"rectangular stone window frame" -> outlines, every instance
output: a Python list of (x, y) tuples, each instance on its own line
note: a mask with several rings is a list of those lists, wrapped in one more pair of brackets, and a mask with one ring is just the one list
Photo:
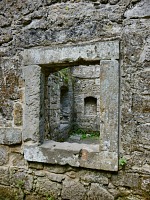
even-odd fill
[[(40, 162), (44, 163), (65, 165), (68, 164), (72, 166), (111, 171), (118, 171), (119, 127), (119, 108), (120, 96), (119, 83), (120, 79), (119, 60), (119, 41), (117, 40), (102, 41), (88, 42), (83, 44), (48, 47), (38, 47), (24, 50), (22, 54), (23, 60), (23, 71), (25, 83), (25, 98), (23, 122), (23, 138), (24, 144), (23, 148), (24, 154), (24, 158), (28, 161)], [(99, 60), (100, 66), (100, 137), (98, 145), (90, 144), (69, 143), (65, 142), (61, 143), (53, 141), (44, 141), (44, 122), (45, 118), (44, 113), (44, 94), (45, 76), (51, 72), (54, 67), (63, 66), (72, 66), (83, 63), (94, 62)]]

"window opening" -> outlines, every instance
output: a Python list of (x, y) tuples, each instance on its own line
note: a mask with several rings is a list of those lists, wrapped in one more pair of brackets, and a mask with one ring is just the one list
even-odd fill
[[(46, 97), (48, 96), (49, 101), (48, 102), (49, 106), (45, 105), (45, 108), (49, 108), (49, 138), (55, 141), (63, 142), (65, 141), (72, 142), (76, 141), (77, 142), (90, 142), (90, 138), (92, 143), (94, 142), (98, 143), (99, 138), (100, 128), (99, 109), (97, 103), (97, 99), (100, 100), (100, 96), (97, 95), (99, 90), (99, 71), (100, 65), (90, 65), (88, 66), (80, 65), (78, 66), (70, 67), (62, 69), (54, 73), (51, 73), (48, 78), (48, 88)], [(88, 95), (93, 95), (98, 97), (89, 96), (84, 97)]]
[[(72, 166), (114, 171), (118, 171), (118, 144), (120, 112), (119, 107), (119, 84), (120, 77), (119, 68), (119, 40), (93, 41), (82, 44), (48, 47), (38, 47), (29, 49), (25, 49), (22, 53), (23, 59), (23, 71), (25, 82), (25, 99), (22, 136), (23, 135), (24, 146), (23, 150), (25, 159), (29, 161), (57, 164), (63, 165), (68, 164)], [(67, 142), (56, 142), (61, 135), (60, 128), (63, 123), (70, 123), (73, 131), (76, 126), (78, 126), (77, 130), (83, 132), (83, 125), (87, 119), (94, 116), (99, 120), (100, 128), (100, 136), (98, 144), (84, 143), (75, 142), (74, 144)], [(68, 77), (64, 76), (67, 82), (62, 85), (54, 84), (57, 89), (53, 91), (48, 81), (50, 72), (52, 76), (55, 73), (61, 74), (60, 70), (67, 67), (70, 70), (73, 78), (72, 85), (72, 92), (67, 84), (69, 81)], [(89, 102), (86, 97), (92, 97), (97, 99), (97, 115), (85, 115), (85, 101), (87, 106)], [(65, 116), (66, 107), (64, 102), (68, 97), (70, 102), (72, 102), (70, 109), (72, 110), (71, 115)], [(54, 115), (53, 120), (51, 117), (52, 123), (50, 120), (50, 115)], [(54, 95), (49, 96), (50, 92), (54, 92)], [(56, 90), (59, 93), (55, 99)], [(56, 130), (59, 134), (54, 134)], [(98, 65), (98, 67), (93, 67), (94, 65)]]

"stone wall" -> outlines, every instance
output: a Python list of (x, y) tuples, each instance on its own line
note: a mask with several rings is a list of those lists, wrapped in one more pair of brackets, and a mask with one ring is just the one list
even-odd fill
[[(150, 36), (149, 32), (150, 22), (150, 4), (149, 0), (130, 0), (70, 1), (50, 1), (52, 0), (16, 1), (2, 0), (0, 3), (0, 24), (1, 26), (0, 45), (0, 131), (0, 199), (16, 199), (20, 200), (43, 199), (68, 199), (72, 200), (81, 199), (93, 199), (142, 200), (149, 200), (150, 192), (150, 136), (149, 132), (150, 128), (150, 106), (149, 77), (150, 73), (149, 62)], [(120, 105), (121, 111), (119, 143), (119, 158), (123, 157), (127, 161), (126, 165), (120, 166), (118, 173), (80, 168), (74, 168), (69, 166), (51, 165), (40, 163), (27, 162), (24, 158), (22, 148), (24, 144), (22, 137), (22, 128), (24, 121), (23, 115), (24, 111), (25, 86), (30, 88), (30, 97), (34, 96), (36, 88), (32, 89), (30, 82), (24, 83), (23, 75), (22, 52), (26, 48), (42, 46), (50, 46), (70, 44), (74, 44), (81, 42), (101, 40), (112, 40), (116, 38), (120, 41), (120, 86), (121, 98)], [(35, 124), (34, 116), (37, 115), (35, 98), (35, 105), (30, 105), (34, 107), (31, 121)], [(31, 67), (28, 71), (29, 77), (38, 76), (38, 71), (32, 76), (33, 71)], [(29, 133), (31, 128), (29, 123), (27, 126)]]
[(92, 131), (100, 131), (100, 117), (99, 119), (100, 111), (100, 93), (99, 95), (100, 87), (100, 66), (98, 65), (93, 65), (85, 66), (81, 65), (79, 66), (73, 67), (71, 71), (73, 78), (73, 82), (74, 82), (73, 86), (74, 96), (74, 125), (82, 129)]
[(70, 68), (66, 68), (62, 70), (57, 71), (59, 72), (51, 73), (48, 77), (48, 83), (47, 100), (46, 104), (48, 115), (48, 124), (49, 128), (48, 133), (48, 138), (58, 141), (64, 140), (68, 138), (69, 131), (70, 131), (72, 127), (73, 109), (73, 91), (71, 78), (70, 73)]

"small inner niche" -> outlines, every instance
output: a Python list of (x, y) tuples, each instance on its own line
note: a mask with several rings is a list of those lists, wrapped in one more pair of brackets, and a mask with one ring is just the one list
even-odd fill
[(96, 115), (97, 113), (97, 98), (91, 97), (88, 97), (84, 98), (84, 114), (87, 115)]

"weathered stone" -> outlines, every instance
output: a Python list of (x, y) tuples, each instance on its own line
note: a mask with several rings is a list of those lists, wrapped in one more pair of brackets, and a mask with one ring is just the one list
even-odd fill
[(121, 0), (109, 0), (109, 3), (112, 5), (116, 4)]
[(65, 179), (64, 183), (63, 181), (62, 194), (62, 198), (64, 199), (68, 199), (72, 200), (72, 199), (76, 200), (80, 200), (84, 199), (85, 194), (86, 190), (85, 189), (81, 183), (80, 184), (78, 178), (77, 180), (73, 180), (68, 178), (69, 179)]
[(96, 183), (92, 183), (90, 189), (87, 193), (87, 199), (92, 200), (92, 199), (96, 199), (107, 200), (105, 199), (110, 200), (114, 200), (114, 197), (104, 188), (100, 186), (98, 186), (100, 185)]
[(3, 35), (1, 36), (0, 45), (6, 43), (10, 42), (13, 38), (13, 36), (11, 35), (5, 34), (7, 35)]
[(62, 174), (66, 172), (67, 171), (73, 170), (72, 169), (72, 168), (68, 166), (54, 165), (45, 165), (44, 168), (45, 171), (51, 172), (57, 174)]
[(37, 193), (42, 195), (45, 196), (52, 196), (56, 198), (57, 199), (61, 192), (61, 184), (59, 183), (54, 182), (50, 181), (47, 177), (39, 177), (37, 178), (36, 189)]
[(21, 151), (20, 146), (18, 145), (14, 146), (16, 145), (12, 146), (14, 145), (10, 146), (10, 149), (11, 153), (20, 153)]
[[(40, 132), (43, 131), (43, 127), (42, 123), (44, 123), (42, 119), (40, 119), (40, 115), (41, 115), (43, 119), (44, 115), (43, 110), (42, 108), (40, 112), (40, 107), (42, 103), (43, 102), (40, 102), (41, 96), (45, 96), (39, 92), (41, 92), (41, 68), (40, 70), (39, 66), (33, 66), (34, 65), (24, 68), (25, 86), (26, 84), (25, 97), (25, 102), (26, 100), (24, 116), (23, 133), (23, 140), (25, 141), (32, 140), (35, 142), (39, 142), (40, 140)], [(44, 81), (43, 84), (44, 86)]]
[(41, 177), (45, 177), (46, 173), (45, 171), (37, 170), (39, 171), (35, 171), (35, 175)]
[(109, 189), (114, 189), (116, 187), (111, 183), (109, 183), (108, 186)]
[(122, 174), (124, 173), (119, 173), (118, 176), (114, 175), (112, 177), (112, 182), (114, 185), (121, 186), (125, 186), (134, 188), (138, 188), (139, 184), (139, 175), (137, 173), (133, 174), (135, 173), (130, 173)]
[(131, 9), (126, 11), (124, 15), (126, 16), (124, 17), (130, 18), (134, 18), (145, 17), (149, 17), (150, 15), (150, 4), (149, 0), (144, 0), (142, 1), (137, 4), (136, 5), (136, 6)]
[(149, 124), (145, 124), (143, 125), (139, 125), (137, 128), (138, 133), (139, 137), (139, 143), (142, 144), (147, 145), (145, 144), (149, 145), (150, 137), (149, 131), (150, 129), (150, 125)]
[(0, 144), (8, 144), (6, 145), (20, 144), (22, 140), (22, 133), (21, 129), (15, 128), (1, 128), (0, 131)]
[(48, 178), (49, 179), (52, 181), (61, 183), (65, 178), (65, 175), (59, 174), (50, 173), (46, 173), (46, 175)]
[(150, 61), (150, 46), (149, 45), (145, 45), (141, 54), (140, 57), (139, 61), (142, 63), (142, 62), (146, 61)]
[(23, 167), (27, 166), (27, 164), (25, 160), (24, 159), (23, 155), (22, 155), (18, 153), (11, 153), (10, 156), (10, 162), (12, 165), (13, 166)]
[(17, 170), (17, 168), (13, 167), (11, 167), (10, 170), (10, 180), (11, 184), (15, 187), (17, 187), (24, 190), (28, 191), (28, 192), (32, 190), (33, 184), (33, 178), (30, 174), (29, 176), (26, 171), (24, 170), (26, 169), (21, 169)]
[(38, 169), (40, 170), (44, 168), (43, 164), (41, 163), (29, 162), (29, 168)]
[(22, 105), (19, 103), (15, 103), (14, 108), (14, 124), (17, 126), (21, 126), (22, 124), (22, 116), (23, 118), (22, 114), (23, 116), (22, 111), (23, 113), (22, 109)]
[(102, 175), (99, 175), (95, 173), (87, 173), (82, 175), (82, 172), (81, 175), (81, 180), (86, 181), (84, 182), (92, 183), (90, 182), (94, 183), (98, 183), (101, 184), (108, 185), (108, 178)]
[(67, 172), (66, 175), (71, 178), (73, 178), (71, 179), (77, 178), (77, 173), (74, 171), (69, 171), (71, 172)]
[(5, 185), (9, 185), (10, 184), (9, 177), (9, 171), (8, 167), (0, 167), (0, 184)]
[(12, 20), (9, 18), (7, 18), (2, 15), (0, 15), (1, 26), (3, 27), (8, 26), (10, 25)]
[(23, 200), (24, 199), (24, 195), (22, 191), (18, 189), (6, 186), (1, 186), (0, 184), (0, 199), (3, 200), (7, 200), (5, 199), (10, 200), (14, 199)]
[(118, 146), (118, 128), (119, 124), (118, 120), (119, 116), (119, 93), (118, 95), (119, 89), (119, 69), (118, 62), (116, 61), (102, 60), (100, 63), (100, 114), (100, 120), (101, 118), (100, 127), (100, 140), (102, 141), (100, 144), (100, 151), (104, 151), (117, 152)]
[(117, 200), (123, 200), (125, 198), (127, 200), (145, 200), (145, 196), (144, 198), (139, 195), (131, 195), (133, 194), (127, 196), (123, 197), (125, 196), (121, 197), (118, 197)]
[(149, 95), (150, 93), (150, 85), (149, 81), (150, 77), (150, 71), (149, 69), (145, 69), (145, 70), (135, 75), (135, 80), (136, 78), (134, 85), (135, 89), (136, 87), (137, 89), (138, 90), (140, 94), (145, 95)]
[(137, 95), (133, 95), (133, 110), (134, 112), (145, 113), (149, 113), (150, 111), (150, 99), (148, 95), (148, 97), (146, 96)]
[(150, 194), (150, 177), (148, 176), (149, 177), (144, 177), (142, 178), (141, 189), (145, 191)]
[(100, 0), (100, 2), (105, 4), (108, 3), (108, 0)]
[(148, 164), (146, 164), (141, 167), (140, 165), (140, 167), (135, 165), (135, 166), (132, 167), (132, 170), (137, 173), (140, 173), (138, 172), (145, 174), (150, 174), (150, 165)]
[[(99, 59), (118, 59), (119, 57), (119, 43), (116, 39), (116, 41), (111, 41), (99, 42), (88, 44), (83, 44), (76, 46), (71, 46), (56, 48), (42, 48), (36, 49), (36, 48), (25, 50), (22, 54), (22, 55), (24, 59), (24, 65), (31, 65), (29, 64), (36, 65), (52, 63), (58, 63), (73, 62), (77, 61), (81, 59), (86, 60), (94, 60), (92, 61)], [(27, 71), (28, 68), (29, 71), (29, 68), (31, 69), (33, 66), (31, 68), (29, 66), (25, 71), (29, 74), (27, 76), (32, 72)], [(38, 70), (37, 67), (35, 66), (35, 70)]]
[[(46, 199), (50, 198), (50, 196), (45, 197), (44, 198), (42, 194), (42, 196), (38, 195), (32, 195), (31, 193), (28, 195), (26, 195), (26, 200), (42, 200), (40, 199), (44, 200), (48, 200)], [(51, 197), (52, 197), (52, 196), (51, 195)]]
[(6, 164), (7, 164), (8, 160), (8, 158), (9, 148), (5, 146), (0, 146), (0, 166)]
[[(89, 168), (108, 170), (116, 171), (118, 168), (117, 159), (118, 161), (118, 154), (114, 152), (110, 152), (110, 153), (106, 151), (102, 152), (99, 152), (99, 145), (92, 144), (88, 144), (80, 143), (82, 144), (76, 143), (70, 143), (66, 142), (62, 143), (51, 141), (49, 141), (40, 146), (34, 145), (29, 144), (24, 146), (24, 156), (26, 160), (35, 162), (39, 162), (55, 164), (59, 164), (63, 165), (68, 164), (72, 166), (79, 167), (79, 166)], [(82, 154), (84, 153), (82, 152), (86, 152), (86, 160), (85, 158)]]
[(41, 19), (35, 19), (31, 21), (33, 22), (29, 23), (29, 22), (31, 22), (26, 19), (25, 22), (26, 23), (28, 23), (30, 24), (26, 26), (24, 30), (27, 29), (31, 29), (31, 28), (35, 29), (42, 28), (40, 29), (45, 29), (47, 25), (47, 21), (46, 23), (45, 20)]
[[(2, 78), (0, 82), (1, 82), (1, 86), (0, 95), (1, 96), (0, 100), (1, 110), (0, 108), (0, 113), (3, 117), (3, 126), (11, 122), (9, 121), (13, 119), (13, 101), (19, 98), (18, 91), (17, 92), (18, 82), (18, 75), (15, 74), (10, 68), (11, 65), (12, 67), (15, 63), (16, 65), (18, 64), (12, 61), (8, 61), (7, 59), (1, 59), (1, 65), (3, 65), (6, 70), (7, 68), (6, 72), (4, 69)], [(6, 125), (6, 126), (7, 127), (9, 125)]]

